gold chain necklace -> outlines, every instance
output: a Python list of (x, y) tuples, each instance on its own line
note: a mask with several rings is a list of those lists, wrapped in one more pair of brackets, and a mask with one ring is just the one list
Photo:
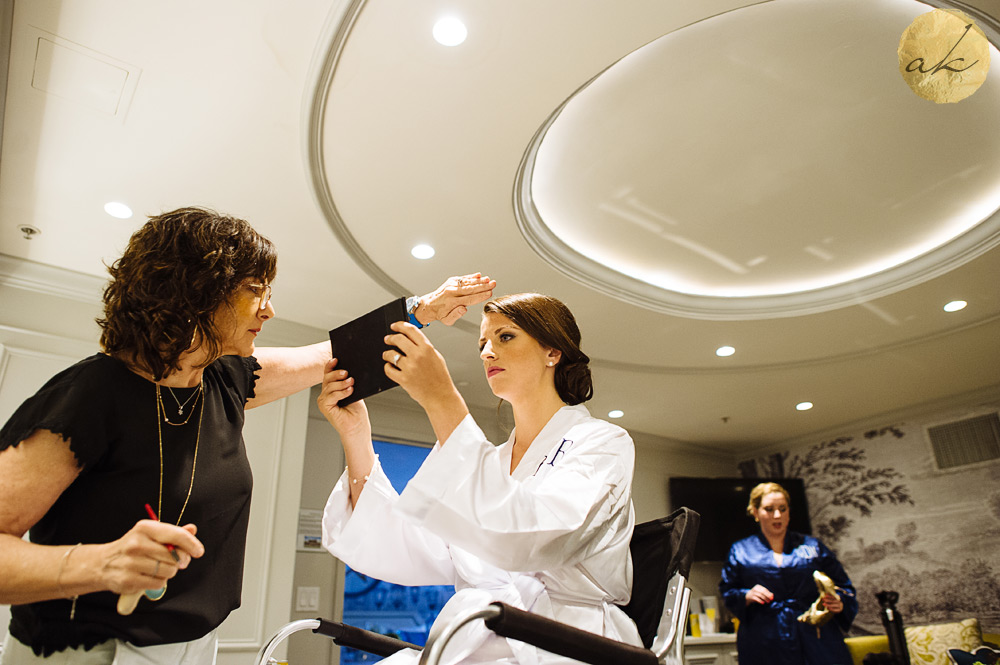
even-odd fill
[(199, 384), (199, 390), (194, 391), (182, 404), (170, 386), (166, 386), (178, 408), (178, 415), (183, 417), (183, 410), (191, 400), (196, 398), (200, 391), (201, 386)]
[[(167, 418), (166, 409), (163, 403), (162, 395), (159, 384), (156, 384), (156, 393), (158, 405), (158, 423), (162, 416), (162, 421), (172, 426), (182, 426), (187, 424), (193, 415), (194, 410), (197, 406), (198, 400), (196, 399), (186, 419), (182, 422), (172, 422)], [(203, 381), (193, 395), (193, 397), (203, 396)], [(179, 414), (183, 415), (183, 406), (179, 405)], [(189, 400), (185, 401), (184, 406), (191, 399), (189, 396)]]
[[(166, 418), (163, 408), (160, 385), (156, 383), (158, 444), (159, 456), (159, 483), (157, 507), (157, 514), (163, 522), (162, 498), (164, 473), (164, 467), (162, 433), (161, 419), (169, 424), (178, 425), (174, 423), (170, 423)], [(175, 524), (179, 526), (193, 490), (200, 439), (201, 428), (205, 409), (205, 400), (201, 399), (202, 407), (200, 412), (193, 457), (191, 478), (185, 499)], [(166, 581), (161, 589), (145, 591), (145, 596), (151, 600), (159, 600), (165, 595), (167, 586)], [(204, 381), (199, 386), (199, 395), (204, 393)], [(197, 404), (197, 400), (188, 417), (189, 420)]]

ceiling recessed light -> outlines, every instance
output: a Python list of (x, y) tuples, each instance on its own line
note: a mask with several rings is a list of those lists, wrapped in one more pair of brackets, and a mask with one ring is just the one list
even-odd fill
[(735, 348), (731, 346), (720, 346), (716, 351), (716, 355), (720, 357), (725, 357), (733, 355), (735, 352)]
[(943, 306), (944, 311), (949, 312), (954, 312), (963, 309), (967, 306), (967, 302), (962, 300), (956, 300), (948, 303)]
[(133, 213), (130, 207), (123, 203), (113, 201), (105, 204), (104, 209), (108, 215), (121, 219), (127, 219), (132, 217)]
[(804, 401), (797, 404), (795, 408), (800, 411), (805, 411), (813, 408), (813, 402)]
[(613, 410), (608, 413), (608, 417), (613, 418), (619, 418), (623, 417), (624, 413), (622, 410), (616, 410)]
[(445, 17), (436, 22), (433, 28), (433, 35), (435, 40), (439, 43), (446, 46), (456, 46), (464, 42), (467, 36), (467, 28), (460, 20), (454, 17)]
[(411, 249), (411, 253), (415, 258), (424, 260), (432, 258), (435, 254), (434, 248), (426, 244), (418, 244)]

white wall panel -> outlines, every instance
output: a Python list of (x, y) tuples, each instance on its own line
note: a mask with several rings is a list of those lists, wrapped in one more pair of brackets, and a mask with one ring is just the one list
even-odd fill
[(254, 477), (254, 485), (245, 562), (242, 606), (230, 615), (220, 628), (219, 665), (251, 663), (254, 655), (278, 628), (290, 620), (292, 588), (295, 558), (295, 541), (308, 413), (309, 391), (304, 391), (286, 399), (248, 411), (244, 431), (244, 437)]

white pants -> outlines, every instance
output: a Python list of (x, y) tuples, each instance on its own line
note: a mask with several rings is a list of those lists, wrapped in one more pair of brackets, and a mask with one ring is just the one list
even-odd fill
[(217, 637), (216, 630), (195, 641), (143, 647), (139, 647), (117, 640), (108, 640), (88, 650), (81, 648), (70, 648), (46, 657), (36, 656), (30, 648), (7, 634), (0, 657), (0, 665), (216, 665)]

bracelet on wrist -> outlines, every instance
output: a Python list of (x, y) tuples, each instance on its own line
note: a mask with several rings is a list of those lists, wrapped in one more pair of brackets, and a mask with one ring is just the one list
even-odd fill
[(418, 296), (411, 296), (406, 299), (406, 309), (409, 323), (419, 328), (425, 328), (428, 324), (421, 323), (416, 316), (416, 312), (421, 304), (421, 298)]
[(56, 581), (61, 595), (66, 598), (71, 600), (70, 620), (75, 619), (75, 612), (78, 595), (71, 595), (67, 593), (62, 585), (61, 579), (65, 570), (69, 557), (82, 543), (77, 543), (67, 549), (63, 554), (61, 559)]
[(364, 475), (361, 479), (357, 478), (351, 478), (349, 468), (345, 466), (345, 470), (350, 480), (350, 484), (356, 485), (360, 482), (358, 481), (366, 483), (369, 479), (369, 474)]

